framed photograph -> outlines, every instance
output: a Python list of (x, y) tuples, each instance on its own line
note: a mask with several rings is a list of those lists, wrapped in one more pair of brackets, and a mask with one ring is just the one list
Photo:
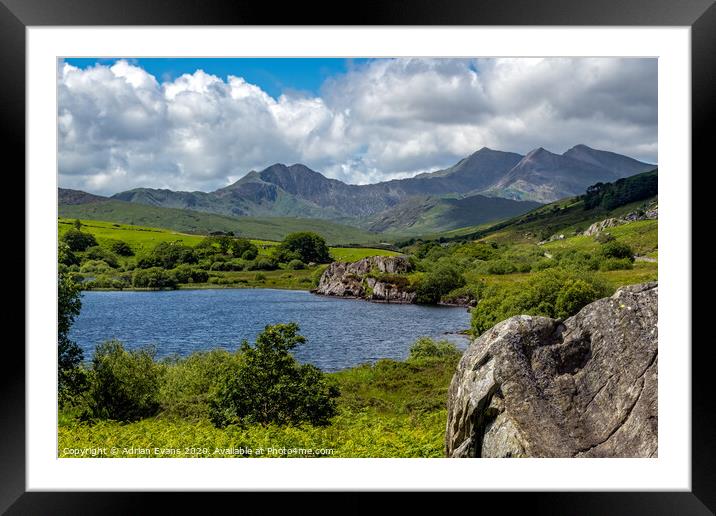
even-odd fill
[(554, 503), (576, 512), (709, 514), (714, 509), (713, 432), (705, 351), (692, 343), (692, 201), (693, 170), (703, 167), (713, 103), (716, 9), (711, 1), (572, 3), (507, 1), (498, 5), (393, 3), (356, 14), (349, 26), (328, 7), (319, 18), (294, 6), (280, 11), (256, 4), (174, 2), (148, 8), (138, 2), (3, 1), (0, 18), (6, 79), (2, 85), (6, 140), (25, 172), (25, 348), (8, 349), (3, 431), (1, 506), (11, 514), (132, 510), (126, 492), (150, 491), (168, 501), (168, 491), (473, 491), (496, 497), (503, 491), (523, 492), (533, 511), (554, 513)]

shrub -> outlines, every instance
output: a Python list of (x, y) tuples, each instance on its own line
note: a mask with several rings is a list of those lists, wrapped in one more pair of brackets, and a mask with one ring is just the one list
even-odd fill
[(453, 343), (447, 340), (436, 341), (428, 337), (420, 337), (410, 348), (408, 360), (415, 361), (438, 359), (454, 358), (458, 357), (462, 354)]
[(181, 264), (196, 264), (198, 261), (197, 253), (190, 247), (177, 242), (160, 242), (150, 253), (139, 258), (137, 264), (138, 268), (144, 268), (161, 267), (165, 269), (172, 269)]
[(253, 260), (258, 254), (258, 249), (255, 244), (251, 243), (248, 239), (242, 238), (233, 238), (230, 244), (230, 248), (232, 255), (236, 257), (240, 257), (246, 260)]
[(479, 281), (481, 282), (468, 284), (461, 287), (457, 288), (442, 296), (441, 302), (449, 304), (459, 302), (461, 303), (474, 304), (480, 299), (482, 290), (486, 287), (484, 281)]
[(627, 259), (633, 262), (634, 260), (634, 252), (627, 244), (614, 240), (601, 245), (600, 248), (600, 253), (603, 257), (608, 258)]
[(96, 349), (92, 364), (89, 398), (89, 408), (91, 416), (98, 419), (108, 419), (120, 421), (134, 421), (155, 415), (159, 408), (159, 394), (163, 369), (154, 361), (155, 349), (151, 347), (130, 351), (125, 350), (121, 342), (113, 340), (100, 344)]
[(183, 284), (192, 283), (205, 283), (208, 279), (208, 274), (206, 271), (195, 268), (185, 264), (183, 264), (170, 271), (177, 283)]
[[(287, 235), (279, 246), (277, 251), (280, 255), (284, 252), (290, 252), (297, 253), (298, 256), (294, 256), (290, 259), (298, 258), (305, 263), (315, 262), (316, 263), (329, 263), (331, 260), (329, 249), (324, 238), (317, 234), (312, 232), (298, 232)], [(282, 258), (280, 261), (291, 261)]]
[(85, 273), (105, 273), (110, 271), (111, 267), (105, 262), (101, 260), (89, 260), (84, 262), (80, 268), (80, 272)]
[(254, 279), (255, 281), (262, 282), (266, 280), (266, 278), (265, 274), (260, 273), (256, 273), (258, 274), (255, 274)]
[(102, 273), (93, 280), (88, 282), (83, 285), (86, 289), (99, 288), (109, 288), (122, 290), (131, 286), (131, 277), (122, 276), (116, 277)]
[(133, 256), (134, 252), (130, 246), (126, 242), (118, 240), (114, 240), (109, 243), (109, 249), (114, 253), (120, 256), (126, 257)]
[(58, 263), (68, 266), (76, 265), (80, 265), (80, 260), (72, 251), (67, 243), (60, 241), (58, 244)]
[(591, 275), (557, 268), (552, 268), (533, 274), (526, 282), (510, 285), (490, 286), (485, 289), (479, 302), (472, 312), (472, 329), (474, 334), (479, 335), (499, 322), (511, 316), (523, 314), (544, 316), (561, 319), (573, 315), (587, 304), (610, 294), (611, 290)]
[(99, 246), (94, 246), (87, 249), (85, 253), (85, 258), (92, 260), (102, 260), (108, 265), (113, 268), (119, 267), (118, 257), (112, 252), (106, 250)]
[(631, 259), (625, 258), (605, 258), (600, 264), (599, 268), (601, 271), (626, 270), (633, 269), (633, 263)]
[(245, 340), (241, 346), (241, 364), (234, 372), (222, 375), (217, 393), (211, 403), (210, 416), (213, 423), (219, 427), (237, 423), (251, 423), (287, 425), (298, 425), (305, 422), (315, 425), (326, 425), (336, 411), (335, 399), (339, 394), (337, 387), (316, 367), (310, 364), (300, 365), (290, 353), (296, 346), (305, 342), (305, 338), (298, 334), (298, 327), (295, 323), (267, 326), (257, 338), (255, 346), (250, 346)]
[(77, 229), (73, 228), (64, 233), (60, 240), (66, 243), (71, 251), (76, 252), (80, 252), (84, 251), (88, 248), (97, 245), (97, 241), (93, 235), (89, 233), (85, 233)]
[(289, 262), (286, 266), (288, 269), (293, 270), (298, 270), (305, 269), (306, 267), (305, 263), (303, 262), (299, 259), (294, 259)]
[(255, 259), (258, 255), (258, 250), (254, 245), (253, 248), (248, 249), (246, 250), (240, 255), (243, 260), (250, 261)]
[(242, 259), (234, 259), (227, 261), (216, 261), (211, 264), (210, 270), (215, 271), (241, 271), (245, 270), (250, 267), (252, 263)]
[(589, 253), (572, 249), (560, 253), (554, 257), (556, 261), (558, 261), (560, 267), (566, 269), (577, 271), (585, 271), (596, 270), (599, 268), (600, 258)]
[(81, 348), (67, 336), (75, 319), (79, 314), (82, 306), (80, 288), (68, 275), (60, 274), (57, 285), (58, 291), (58, 393), (60, 406), (68, 403), (86, 387), (86, 378), (80, 364), (83, 358), (83, 353)]
[(208, 351), (196, 352), (184, 358), (174, 358), (164, 361), (167, 366), (160, 390), (159, 399), (162, 411), (167, 415), (198, 420), (209, 416), (209, 403), (216, 395), (218, 391), (220, 378), (234, 375), (240, 363), (241, 355), (220, 349)]
[(253, 261), (248, 263), (247, 270), (262, 270), (266, 271), (277, 270), (278, 266), (277, 262), (273, 259), (269, 257), (262, 256)]
[(442, 296), (457, 288), (461, 287), (465, 284), (465, 280), (459, 270), (452, 264), (443, 262), (438, 264), (434, 269), (424, 275), (418, 283), (416, 289), (416, 302), (424, 304), (433, 304), (438, 302)]
[(132, 279), (132, 285), (136, 288), (149, 288), (153, 289), (172, 288), (176, 288), (177, 284), (177, 281), (173, 274), (171, 274), (158, 267), (154, 267), (147, 269), (137, 269), (133, 272)]
[(500, 275), (513, 273), (517, 271), (517, 268), (512, 262), (502, 259), (498, 260), (487, 261), (486, 268), (488, 274), (493, 274)]

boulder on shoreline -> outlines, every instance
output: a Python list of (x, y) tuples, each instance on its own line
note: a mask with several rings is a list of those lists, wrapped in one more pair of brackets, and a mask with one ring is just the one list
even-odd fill
[(473, 341), (462, 357), (449, 389), (445, 449), (447, 457), (657, 457), (658, 284), (654, 282), (621, 288), (613, 296), (593, 302), (565, 321), (526, 315), (512, 317), (498, 324)]

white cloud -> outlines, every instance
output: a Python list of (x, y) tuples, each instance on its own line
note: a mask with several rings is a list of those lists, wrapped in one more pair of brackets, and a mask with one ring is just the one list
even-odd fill
[(483, 146), (522, 153), (541, 146), (560, 153), (578, 142), (643, 159), (657, 161), (656, 61), (648, 59), (551, 59), (406, 59), (369, 61), (325, 82), (319, 97), (287, 93), (276, 99), (240, 77), (230, 76), (225, 80), (199, 70), (162, 84), (141, 68), (122, 60), (109, 67), (100, 65), (83, 70), (61, 62), (59, 73), (59, 162), (61, 186), (108, 194), (139, 186), (208, 191), (224, 186), (252, 169), (261, 169), (274, 163), (302, 163), (329, 176), (353, 183), (376, 182), (448, 166)]

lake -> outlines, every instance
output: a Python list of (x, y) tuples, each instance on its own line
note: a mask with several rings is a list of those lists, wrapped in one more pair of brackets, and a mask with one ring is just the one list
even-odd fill
[(405, 359), (412, 344), (419, 337), (447, 338), (464, 350), (468, 342), (466, 337), (453, 333), (470, 328), (470, 315), (465, 308), (375, 303), (359, 300), (335, 298), (315, 295), (305, 291), (262, 289), (211, 289), (144, 292), (120, 291), (83, 293), (81, 313), (72, 327), (70, 338), (79, 344), (85, 353), (85, 359), (91, 359), (97, 343), (114, 338), (123, 342), (128, 350), (152, 343), (157, 347), (157, 356), (187, 355), (195, 351), (222, 348), (234, 351), (244, 338), (252, 343), (267, 324), (296, 322), (307, 342), (293, 350), (298, 361), (313, 364), (326, 371), (333, 371), (384, 358)]

